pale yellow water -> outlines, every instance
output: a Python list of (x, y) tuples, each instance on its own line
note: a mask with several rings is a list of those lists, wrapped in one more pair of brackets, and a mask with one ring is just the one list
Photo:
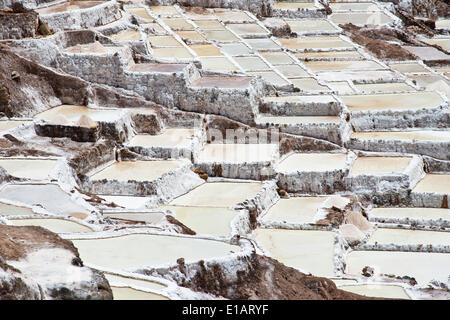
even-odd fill
[(125, 277), (123, 276), (115, 275), (108, 273), (104, 273), (105, 276), (108, 281), (109, 282), (119, 286), (120, 283), (120, 286), (126, 285), (132, 287), (140, 287), (153, 290), (159, 290), (164, 289), (168, 286), (155, 282), (151, 281)]
[(257, 72), (246, 72), (250, 75), (255, 76), (261, 76), (264, 80), (273, 85), (286, 85), (289, 83), (276, 73), (272, 71), (259, 71)]
[(208, 207), (182, 206), (163, 206), (162, 209), (169, 209), (175, 212), (175, 218), (199, 234), (209, 234), (213, 235), (226, 236), (230, 235), (231, 231), (230, 223), (235, 216), (237, 212), (226, 208)]
[(124, 10), (135, 15), (140, 17), (144, 19), (151, 20), (153, 19), (148, 13), (145, 8), (141, 7), (135, 7), (133, 8), (125, 8)]
[(16, 159), (0, 158), (0, 167), (6, 170), (7, 173), (14, 177), (26, 179), (37, 180), (44, 180), (49, 179), (49, 175), (54, 169), (58, 161), (59, 160), (39, 159)]
[(11, 121), (7, 120), (5, 121), (0, 121), (0, 132), (1, 132), (16, 128), (22, 125), (23, 124), (28, 124), (32, 122), (30, 121), (17, 121), (13, 120)]
[(269, 209), (267, 213), (263, 216), (261, 220), (265, 222), (276, 221), (285, 221), (289, 223), (313, 223), (317, 210), (324, 201), (325, 201), (326, 197), (293, 197), (288, 199), (281, 199)]
[(163, 161), (165, 160), (157, 160), (153, 161), (130, 161), (116, 162), (95, 174), (90, 177), (91, 180), (104, 180), (102, 179), (110, 180), (127, 181), (131, 180), (140, 181), (151, 181), (156, 179), (163, 175), (172, 171), (179, 167), (182, 163), (181, 161), (171, 160)]
[(233, 64), (227, 57), (221, 56), (223, 57), (200, 57), (199, 59), (202, 64), (202, 67), (204, 70), (215, 71), (230, 72), (239, 70), (238, 69), (238, 67)]
[(300, 20), (286, 20), (287, 23), (290, 27), (292, 32), (300, 33), (308, 31), (334, 31), (339, 30), (327, 21), (329, 20), (321, 19), (302, 19)]
[(35, 213), (29, 208), (23, 207), (22, 207), (5, 203), (1, 202), (0, 203), (0, 216), (4, 215), (6, 216), (25, 215), (31, 215)]
[(378, 83), (376, 84), (355, 84), (355, 86), (359, 91), (368, 93), (371, 92), (384, 92), (405, 91), (415, 91), (417, 90), (405, 83)]
[(90, 228), (75, 222), (61, 219), (18, 219), (14, 220), (10, 220), (11, 223), (16, 226), (39, 226), (49, 230), (55, 233), (76, 233), (93, 232)]
[(163, 133), (156, 135), (136, 135), (129, 141), (128, 145), (131, 146), (154, 147), (187, 147), (191, 144), (193, 137), (194, 129), (170, 128), (172, 129), (165, 129)]
[(234, 163), (245, 162), (257, 162), (270, 161), (274, 159), (274, 155), (277, 151), (277, 144), (207, 144), (198, 156), (198, 162), (215, 162), (219, 163), (224, 162), (230, 162)]
[(100, 266), (117, 269), (132, 268), (147, 266), (155, 266), (165, 264), (175, 264), (178, 258), (184, 258), (186, 262), (191, 262), (200, 260), (226, 256), (231, 252), (237, 252), (241, 249), (239, 247), (216, 241), (172, 236), (136, 234), (112, 238), (79, 240), (73, 240), (74, 245), (78, 248), (81, 257), (84, 262)]
[(412, 157), (358, 157), (353, 163), (350, 172), (351, 175), (377, 174), (386, 173), (403, 173), (411, 161)]
[(432, 208), (391, 208), (385, 207), (387, 208), (374, 208), (369, 212), (370, 216), (375, 217), (396, 218), (431, 219), (436, 219), (434, 220), (443, 219), (450, 220), (450, 209)]
[(421, 244), (426, 245), (450, 245), (450, 233), (448, 232), (429, 231), (417, 230), (378, 228), (370, 237), (367, 243), (372, 244), (378, 243), (379, 244), (387, 244), (392, 243), (404, 245), (410, 244), (413, 245), (417, 245)]
[(356, 132), (352, 133), (351, 138), (354, 139), (371, 140), (371, 139), (394, 140), (398, 140), (409, 141), (413, 140), (428, 141), (450, 141), (450, 130), (434, 131), (429, 131), (421, 130), (419, 131), (399, 131), (377, 132)]
[(360, 275), (363, 268), (366, 266), (374, 267), (376, 274), (382, 273), (385, 274), (393, 274), (397, 276), (408, 276), (413, 277), (418, 281), (419, 285), (425, 285), (430, 281), (435, 279), (445, 283), (448, 281), (448, 277), (450, 273), (450, 254), (444, 253), (401, 252), (379, 251), (352, 251), (347, 256), (347, 260), (348, 274)]
[(254, 235), (267, 251), (276, 259), (290, 267), (298, 268), (304, 271), (312, 273), (314, 275), (327, 277), (334, 276), (334, 264), (333, 260), (334, 254), (334, 233), (326, 231), (283, 230), (281, 229), (258, 229), (254, 231)]
[(426, 176), (417, 184), (413, 190), (413, 192), (432, 192), (446, 194), (450, 193), (450, 175), (438, 174), (426, 174)]
[(419, 92), (415, 93), (384, 94), (370, 95), (358, 95), (342, 96), (341, 98), (350, 111), (375, 110), (385, 110), (389, 109), (396, 110), (402, 110), (428, 108), (433, 108), (438, 106), (444, 102), (442, 98), (436, 92)]
[(246, 183), (234, 182), (216, 182), (212, 183), (206, 183), (196, 188), (188, 193), (173, 200), (169, 205), (175, 205), (217, 207), (227, 207), (235, 205), (244, 201), (244, 200), (254, 198), (261, 189), (264, 184), (257, 182)]
[(285, 39), (287, 38), (282, 38), (278, 39), (283, 45), (290, 49), (299, 49), (318, 48), (316, 49), (323, 48), (342, 48), (353, 47), (349, 42), (344, 41), (338, 37), (318, 36), (320, 37), (309, 37), (291, 38)]
[(333, 70), (337, 71), (356, 70), (371, 70), (384, 69), (384, 67), (374, 61), (364, 60), (351, 60), (349, 61), (316, 61), (304, 62), (305, 66), (310, 69), (314, 71), (326, 71)]
[(142, 291), (131, 288), (125, 287), (113, 287), (115, 286), (111, 287), (113, 294), (114, 301), (115, 300), (170, 300), (170, 299), (164, 296), (157, 294), (149, 292)]
[(261, 55), (270, 63), (274, 65), (286, 64), (290, 64), (294, 63), (294, 61), (289, 55), (284, 52), (275, 52), (268, 51), (264, 52), (261, 52)]
[(348, 285), (340, 286), (339, 289), (350, 292), (370, 297), (374, 297), (396, 299), (410, 299), (405, 290), (401, 286), (389, 285), (369, 284), (371, 285)]
[(337, 170), (342, 170), (345, 166), (347, 158), (347, 154), (341, 153), (331, 154), (333, 153), (294, 153), (283, 160), (279, 163), (278, 168), (278, 172), (291, 172), (295, 171), (306, 172), (323, 172)]

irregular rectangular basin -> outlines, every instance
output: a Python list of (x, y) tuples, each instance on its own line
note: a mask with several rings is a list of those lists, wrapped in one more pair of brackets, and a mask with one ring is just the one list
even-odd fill
[(293, 267), (305, 272), (309, 272), (316, 276), (329, 277), (334, 276), (334, 232), (322, 231), (287, 230), (277, 229), (256, 229), (253, 234), (263, 246), (271, 255), (274, 258), (288, 266)]
[(197, 206), (216, 207), (220, 207), (224, 208), (233, 206), (246, 200), (254, 198), (262, 188), (263, 184), (258, 182), (245, 183), (243, 182), (215, 182), (211, 183), (206, 183), (196, 188), (188, 193), (173, 200), (169, 205)]

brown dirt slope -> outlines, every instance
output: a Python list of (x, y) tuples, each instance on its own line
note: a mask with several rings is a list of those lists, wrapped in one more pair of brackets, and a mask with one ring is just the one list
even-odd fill
[(355, 42), (363, 46), (379, 59), (388, 60), (416, 60), (417, 57), (401, 47), (400, 45), (390, 43), (386, 41), (396, 41), (405, 44), (416, 44), (416, 42), (409, 37), (406, 33), (400, 30), (383, 27), (381, 28), (375, 28), (359, 27), (351, 24), (340, 25), (340, 26), (348, 37)]
[(47, 247), (48, 248), (62, 248), (71, 251), (79, 260), (79, 255), (78, 251), (72, 243), (71, 241), (63, 239), (54, 233), (41, 227), (33, 226), (16, 227), (12, 226), (0, 225), (0, 256), (6, 260), (18, 260), (25, 257), (28, 252), (41, 248)]
[(200, 271), (189, 281), (182, 284), (196, 291), (200, 291), (230, 299), (247, 300), (357, 300), (361, 300), (374, 299), (341, 290), (329, 279), (307, 275), (293, 268), (288, 267), (274, 259), (254, 254), (249, 260), (249, 272), (237, 272), (238, 280), (231, 283), (224, 274), (220, 266), (215, 265), (207, 269), (200, 263)]

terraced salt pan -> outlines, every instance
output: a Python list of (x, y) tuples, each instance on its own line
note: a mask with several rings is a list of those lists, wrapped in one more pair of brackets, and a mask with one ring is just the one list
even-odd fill
[(421, 208), (417, 207), (411, 208), (391, 208), (387, 207), (385, 208), (373, 208), (369, 213), (370, 217), (377, 218), (386, 218), (403, 219), (407, 218), (414, 219), (424, 219), (437, 220), (441, 219), (446, 220), (450, 220), (450, 209), (432, 208)]
[(92, 232), (91, 229), (81, 224), (71, 221), (60, 219), (18, 219), (14, 220), (10, 220), (11, 223), (16, 226), (37, 226), (42, 227), (51, 231), (55, 233), (77, 233)]
[(431, 45), (437, 45), (447, 51), (450, 51), (450, 38), (432, 38), (430, 39), (419, 39), (423, 42), (427, 43)]
[(154, 57), (174, 60), (179, 59), (189, 59), (193, 58), (193, 56), (186, 48), (179, 46), (181, 47), (169, 47), (153, 48), (152, 51), (154, 51), (150, 54)]
[(41, 159), (20, 159), (4, 158), (0, 158), (0, 167), (6, 170), (7, 173), (14, 177), (23, 179), (40, 180), (44, 180), (49, 179), (49, 176), (54, 169), (58, 161), (59, 160)]
[(209, 30), (214, 30), (218, 31), (222, 30), (226, 30), (226, 28), (217, 20), (201, 20), (197, 21), (197, 20), (193, 22), (200, 28), (198, 29), (200, 29), (204, 31)]
[(72, 240), (75, 246), (79, 251), (81, 259), (86, 263), (113, 269), (122, 269), (135, 268), (147, 266), (155, 266), (167, 264), (175, 264), (178, 258), (184, 258), (186, 262), (194, 262), (202, 259), (206, 259), (222, 257), (227, 255), (231, 252), (238, 252), (240, 248), (236, 246), (217, 241), (198, 239), (186, 237), (168, 236), (144, 234), (135, 234), (116, 237), (97, 239), (88, 239)]
[(276, 144), (206, 144), (204, 148), (200, 153), (197, 160), (199, 162), (220, 162), (218, 163), (227, 162), (231, 163), (248, 162), (256, 162), (273, 161), (278, 151), (278, 148)]
[(435, 279), (444, 283), (448, 283), (450, 259), (450, 254), (446, 253), (433, 253), (411, 252), (376, 251), (352, 251), (347, 256), (347, 274), (360, 275), (362, 270), (365, 266), (370, 266), (374, 268), (376, 274), (393, 274), (397, 276), (407, 276), (414, 277), (420, 285), (425, 285), (432, 280)]
[(214, 12), (217, 17), (222, 21), (244, 21), (249, 22), (254, 20), (245, 12), (243, 11), (237, 11), (224, 9), (218, 8), (220, 9), (214, 9)]
[(141, 40), (143, 39), (141, 34), (139, 31), (129, 30), (128, 30), (112, 36), (111, 37), (112, 39), (117, 40)]
[(338, 31), (338, 29), (334, 26), (326, 19), (302, 19), (300, 20), (285, 20), (290, 27), (292, 32), (301, 33), (315, 31), (327, 32)]
[(140, 63), (138, 64), (133, 64), (133, 65), (129, 67), (129, 70), (133, 72), (141, 72), (162, 73), (170, 73), (181, 72), (186, 68), (187, 64), (163, 63)]
[(450, 130), (438, 130), (434, 131), (428, 130), (419, 130), (417, 131), (404, 131), (370, 132), (355, 132), (351, 134), (351, 139), (372, 140), (392, 140), (411, 141), (415, 140), (426, 141), (450, 141)]
[(357, 294), (362, 295), (369, 297), (373, 297), (395, 299), (410, 299), (403, 287), (392, 285), (369, 284), (365, 285), (349, 285), (339, 286), (339, 289)]
[(20, 202), (27, 205), (40, 205), (48, 211), (55, 214), (64, 215), (68, 215), (89, 214), (90, 211), (73, 201), (70, 196), (61, 189), (58, 185), (52, 184), (11, 184), (3, 187), (0, 191), (0, 198), (8, 199), (8, 200)]
[(408, 75), (408, 78), (412, 79), (417, 85), (426, 89), (430, 91), (437, 91), (441, 92), (449, 98), (450, 96), (450, 82), (446, 79), (439, 75), (431, 74), (415, 74), (413, 75)]
[(147, 39), (150, 43), (152, 47), (182, 47), (182, 45), (177, 39), (172, 36), (168, 35), (152, 35), (147, 37)]
[(175, 33), (180, 36), (183, 40), (194, 41), (205, 41), (206, 39), (205, 37), (198, 32), (196, 31), (191, 31), (187, 30), (189, 31), (176, 31)]
[(369, 175), (373, 174), (394, 173), (403, 173), (413, 158), (409, 157), (359, 157), (354, 161), (350, 171), (350, 175)]
[(380, 9), (377, 5), (371, 2), (344, 2), (338, 3), (340, 2), (329, 3), (330, 8), (334, 11), (379, 11)]
[(203, 32), (206, 36), (208, 40), (213, 41), (221, 42), (225, 41), (229, 42), (230, 41), (239, 41), (239, 38), (238, 38), (231, 32), (227, 30), (207, 30)]
[(142, 7), (133, 7), (129, 8), (125, 8), (124, 10), (141, 18), (148, 20), (153, 20), (153, 19), (148, 13), (146, 9)]
[(434, 92), (418, 92), (416, 93), (381, 94), (371, 95), (356, 95), (342, 96), (341, 98), (350, 111), (374, 110), (415, 110), (425, 108), (435, 108), (442, 104), (444, 101), (440, 95)]
[(424, 178), (421, 181), (420, 180), (412, 191), (418, 193), (422, 192), (429, 193), (435, 193), (446, 194), (450, 193), (450, 175), (446, 174), (426, 174)]
[(283, 160), (278, 164), (277, 171), (282, 172), (293, 172), (297, 171), (304, 172), (323, 172), (337, 170), (341, 170), (345, 168), (347, 159), (347, 154), (341, 153), (294, 153)]
[(194, 30), (194, 26), (186, 21), (184, 18), (166, 18), (161, 20), (168, 26), (174, 30)]
[(308, 9), (312, 9), (316, 8), (314, 2), (299, 2), (293, 1), (289, 2), (288, 1), (284, 2), (274, 2), (273, 7), (275, 9), (289, 10)]
[(295, 62), (287, 53), (283, 52), (278, 52), (267, 51), (259, 53), (268, 61), (268, 62), (274, 65), (291, 64)]
[(230, 225), (237, 212), (226, 208), (210, 207), (182, 206), (165, 206), (161, 209), (169, 209), (173, 211), (177, 220), (178, 220), (199, 234), (206, 234), (222, 236), (229, 236), (232, 230)]
[(211, 183), (206, 183), (198, 187), (186, 194), (175, 199), (169, 205), (190, 206), (215, 207), (222, 207), (224, 208), (233, 206), (246, 200), (253, 198), (261, 191), (263, 184), (258, 182), (252, 182), (248, 183), (244, 182), (215, 182)]
[(161, 176), (170, 172), (181, 166), (182, 162), (174, 160), (156, 160), (152, 161), (131, 161), (115, 162), (104, 169), (92, 175), (90, 179), (94, 181), (105, 180), (112, 180), (123, 181), (125, 182), (130, 180), (141, 181), (151, 181), (155, 180)]
[(263, 38), (261, 39), (246, 39), (245, 41), (252, 49), (257, 50), (261, 50), (280, 49), (279, 45), (274, 42), (273, 40), (267, 38)]
[(111, 283), (117, 287), (138, 287), (147, 289), (152, 290), (161, 290), (166, 288), (166, 286), (162, 284), (153, 281), (137, 279), (121, 276), (108, 273), (104, 273), (106, 279)]
[(130, 146), (155, 147), (189, 147), (192, 141), (195, 129), (173, 128), (168, 128), (170, 129), (165, 129), (163, 133), (156, 135), (137, 135), (132, 138), (127, 145)]
[(425, 231), (421, 230), (411, 230), (383, 228), (377, 228), (372, 234), (366, 244), (372, 245), (377, 243), (380, 244), (388, 244), (392, 243), (402, 245), (417, 245), (421, 244), (426, 245), (450, 245), (450, 232)]
[(76, 10), (90, 8), (100, 4), (104, 3), (104, 1), (69, 1), (71, 2), (67, 2), (50, 6), (46, 8), (39, 9), (35, 10), (40, 14), (50, 14)]
[(410, 63), (406, 63), (392, 64), (389, 65), (391, 69), (404, 73), (411, 73), (430, 72), (426, 68), (418, 63), (414, 62)]
[(119, 120), (122, 116), (122, 110), (114, 109), (99, 109), (89, 108), (85, 106), (71, 105), (62, 105), (37, 114), (34, 119), (42, 119), (51, 122), (60, 122), (61, 116), (62, 116), (70, 121), (76, 121), (83, 115), (87, 116), (94, 121), (100, 121), (111, 122)]
[(145, 197), (129, 196), (116, 196), (102, 195), (101, 197), (107, 201), (108, 202), (116, 203), (115, 204), (124, 208), (131, 209), (137, 209), (145, 207), (145, 203), (149, 202), (149, 198)]
[(204, 70), (215, 71), (230, 72), (239, 70), (237, 66), (232, 63), (229, 59), (223, 56), (224, 57), (200, 57), (199, 59), (202, 64), (202, 67)]
[(264, 124), (302, 124), (306, 125), (311, 124), (327, 124), (325, 123), (339, 124), (341, 120), (339, 116), (279, 116), (281, 117), (273, 116), (274, 117), (266, 116), (261, 116), (256, 119), (257, 123)]
[(416, 89), (405, 83), (400, 83), (396, 82), (398, 83), (386, 83), (364, 84), (355, 84), (355, 87), (361, 92), (368, 92), (366, 93), (375, 92), (385, 92), (406, 91), (416, 91)]
[(312, 78), (301, 78), (299, 79), (291, 79), (289, 80), (293, 83), (294, 87), (298, 88), (302, 91), (311, 92), (317, 92), (330, 91), (330, 89), (326, 86), (320, 84), (316, 79)]
[(270, 69), (268, 65), (260, 58), (256, 56), (249, 56), (247, 57), (235, 57), (234, 60), (246, 71), (266, 70)]
[(340, 94), (351, 94), (356, 92), (352, 88), (347, 81), (337, 81), (335, 82), (328, 82), (327, 85), (329, 87), (334, 91), (336, 91)]
[(333, 51), (311, 52), (297, 52), (294, 54), (297, 58), (302, 59), (321, 59), (325, 58), (329, 59), (350, 58), (361, 58), (363, 57), (359, 52), (355, 50), (350, 50), (352, 51)]
[(315, 231), (272, 229), (256, 229), (253, 234), (262, 245), (270, 254), (274, 258), (288, 266), (296, 268), (302, 271), (309, 272), (316, 276), (330, 277), (334, 276), (334, 233), (326, 231)]
[(256, 35), (260, 35), (265, 36), (263, 35), (268, 35), (268, 32), (256, 23), (246, 23), (244, 24), (228, 24), (227, 27), (231, 30), (237, 34), (241, 36)]
[(284, 221), (288, 223), (296, 223), (301, 224), (308, 223), (312, 223), (316, 220), (314, 218), (316, 214), (317, 210), (325, 200), (327, 198), (321, 197), (294, 197), (287, 199), (281, 199), (269, 209), (267, 213), (260, 220), (264, 222), (280, 221)]
[(179, 14), (175, 7), (171, 6), (149, 6), (149, 7), (156, 15), (161, 16), (179, 16)]
[(103, 211), (103, 215), (112, 219), (120, 223), (120, 222), (127, 223), (125, 222), (140, 224), (138, 223), (153, 224), (157, 224), (162, 222), (167, 219), (165, 219), (165, 214), (161, 212), (140, 212), (114, 211), (115, 212)]
[(356, 25), (365, 25), (369, 24), (374, 25), (381, 25), (393, 22), (394, 20), (390, 17), (384, 13), (380, 11), (374, 12), (368, 12), (352, 13), (348, 12), (344, 13), (333, 13), (329, 18), (333, 23), (340, 24), (352, 23)]
[(7, 120), (5, 121), (0, 121), (0, 133), (4, 132), (5, 131), (17, 128), (22, 125), (31, 123), (31, 121), (21, 121), (11, 120)]
[(242, 43), (232, 43), (228, 44), (222, 44), (221, 47), (221, 51), (232, 56), (243, 55), (249, 54), (250, 52), (249, 48)]
[(337, 71), (356, 70), (370, 70), (385, 69), (384, 67), (374, 61), (364, 60), (355, 60), (353, 61), (313, 61), (304, 63), (306, 67), (316, 72), (333, 70)]
[(436, 25), (436, 29), (450, 29), (450, 19), (439, 19), (435, 21)]
[(278, 39), (281, 43), (289, 49), (295, 50), (304, 49), (312, 49), (345, 48), (353, 48), (352, 44), (347, 42), (336, 36), (321, 36), (319, 37), (307, 37), (291, 38), (285, 39), (287, 38), (282, 38)]
[(190, 48), (195, 51), (195, 53), (199, 56), (203, 57), (204, 56), (221, 56), (222, 54), (220, 51), (220, 49), (210, 44), (200, 44), (198, 45), (190, 45)]
[(30, 208), (18, 206), (6, 203), (0, 202), (0, 216), (8, 216), (27, 215), (33, 215), (34, 213)]
[(113, 295), (113, 299), (116, 300), (170, 300), (170, 299), (164, 296), (155, 293), (143, 291), (127, 287), (116, 287), (112, 286), (111, 288)]
[(284, 76), (288, 78), (303, 77), (309, 77), (309, 75), (303, 68), (296, 64), (291, 64), (293, 65), (282, 65), (276, 66), (276, 67), (280, 73), (281, 72)]
[(191, 85), (191, 87), (201, 87), (205, 88), (207, 87), (230, 88), (234, 88), (238, 89), (247, 88), (250, 86), (251, 77), (203, 77), (194, 81)]
[(247, 74), (254, 76), (259, 76), (266, 81), (271, 84), (277, 86), (282, 86), (290, 84), (275, 72), (271, 71), (259, 71), (257, 72), (247, 72)]

